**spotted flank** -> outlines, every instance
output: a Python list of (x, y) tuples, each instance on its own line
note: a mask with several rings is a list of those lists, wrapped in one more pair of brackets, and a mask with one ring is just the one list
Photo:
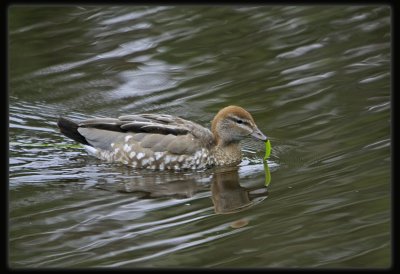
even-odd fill
[(213, 165), (213, 158), (209, 156), (209, 152), (207, 149), (201, 148), (191, 155), (181, 155), (173, 154), (167, 151), (157, 151), (155, 152), (150, 149), (143, 148), (140, 143), (135, 141), (132, 135), (127, 135), (120, 143), (110, 143), (110, 150), (102, 149), (94, 149), (93, 147), (85, 146), (88, 152), (89, 153), (103, 160), (110, 162), (119, 162), (132, 167), (137, 168), (157, 170), (174, 170), (197, 169), (204, 169)]

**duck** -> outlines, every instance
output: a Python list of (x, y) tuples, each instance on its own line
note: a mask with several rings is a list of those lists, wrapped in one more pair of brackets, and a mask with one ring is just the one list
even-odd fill
[(268, 139), (257, 126), (251, 114), (240, 106), (230, 105), (219, 110), (211, 122), (211, 130), (197, 123), (170, 114), (154, 114), (150, 113), (125, 115), (114, 118), (96, 118), (88, 119), (77, 122), (64, 117), (59, 117), (57, 125), (61, 133), (75, 141), (82, 144), (88, 153), (102, 160), (112, 163), (121, 163), (137, 169), (170, 170), (206, 169), (217, 166), (236, 166), (241, 162), (242, 156), (240, 141), (250, 136), (265, 143)]

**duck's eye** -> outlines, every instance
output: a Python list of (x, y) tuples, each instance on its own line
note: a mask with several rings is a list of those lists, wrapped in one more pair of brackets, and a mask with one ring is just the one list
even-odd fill
[(243, 120), (239, 119), (238, 119), (235, 121), (239, 124), (243, 124)]

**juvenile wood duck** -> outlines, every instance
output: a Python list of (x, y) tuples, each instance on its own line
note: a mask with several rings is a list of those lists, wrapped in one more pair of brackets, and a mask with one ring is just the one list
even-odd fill
[(249, 136), (266, 142), (267, 137), (258, 129), (251, 114), (239, 106), (229, 106), (220, 110), (213, 119), (210, 130), (194, 122), (170, 115), (162, 114), (141, 114), (121, 116), (117, 118), (98, 118), (85, 120), (77, 122), (60, 117), (58, 121), (58, 126), (64, 135), (82, 144), (89, 153), (108, 162), (119, 162), (135, 168), (183, 170), (188, 169), (203, 169), (215, 166), (231, 166), (239, 164), (242, 158), (240, 145), (240, 141)]

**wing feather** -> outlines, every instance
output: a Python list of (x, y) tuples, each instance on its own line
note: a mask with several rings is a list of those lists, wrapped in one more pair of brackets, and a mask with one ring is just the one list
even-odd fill
[(147, 114), (138, 114), (134, 115), (126, 115), (115, 118), (97, 118), (81, 121), (78, 125), (78, 131), (91, 145), (105, 149), (110, 147), (111, 143), (121, 141), (127, 134), (131, 135), (136, 142), (140, 143), (142, 147), (147, 148), (153, 151), (168, 151), (174, 154), (189, 154), (202, 147), (209, 147), (214, 140), (211, 131), (196, 123), (177, 117), (171, 115)]

